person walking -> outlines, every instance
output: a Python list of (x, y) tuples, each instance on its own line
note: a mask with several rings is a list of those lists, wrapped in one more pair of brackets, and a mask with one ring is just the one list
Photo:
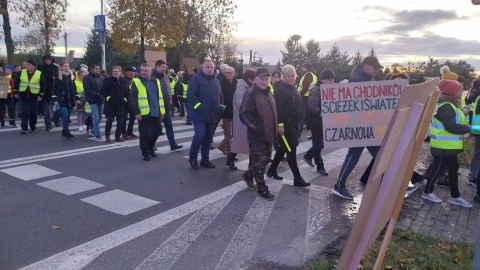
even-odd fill
[(250, 161), (248, 170), (243, 175), (244, 180), (250, 189), (254, 189), (253, 178), (256, 183), (258, 195), (269, 200), (274, 200), (274, 195), (269, 191), (268, 187), (265, 183), (264, 174), (269, 158), (269, 150), (277, 139), (278, 126), (277, 108), (274, 97), (270, 92), (268, 85), (270, 74), (266, 68), (259, 68), (255, 73), (252, 88), (244, 95), (240, 110), (240, 120), (247, 128), (247, 135), (249, 146), (249, 157)]
[(225, 109), (222, 115), (222, 126), (224, 133), (224, 138), (218, 147), (218, 148), (224, 155), (228, 155), (231, 151), (231, 147), (233, 119), (233, 99), (234, 95), (238, 82), (235, 76), (235, 68), (229, 67), (224, 71), (225, 79), (220, 82), (221, 87), (224, 100)]
[(87, 101), (89, 103), (92, 113), (93, 123), (93, 127), (90, 133), (93, 136), (98, 140), (102, 140), (100, 133), (100, 123), (102, 119), (103, 98), (101, 92), (103, 82), (103, 78), (100, 74), (100, 68), (98, 64), (91, 65), (91, 70), (89, 74), (84, 77), (83, 82), (84, 89)]
[[(127, 102), (125, 103), (125, 107), (123, 119), (123, 123), (122, 138), (123, 140), (130, 139), (128, 138), (134, 139), (138, 137), (133, 131), (133, 129), (135, 122), (135, 115), (132, 110), (130, 104), (129, 100), (130, 96), (130, 86), (132, 83), (137, 71), (135, 67), (127, 67), (125, 70), (125, 74), (122, 78), (126, 83), (128, 85), (127, 90)], [(128, 123), (127, 125), (127, 121), (128, 119)]]
[[(52, 119), (50, 113), (50, 108), (52, 100), (52, 96), (54, 85), (54, 83), (59, 75), (59, 69), (55, 62), (54, 58), (49, 54), (45, 54), (42, 59), (43, 63), (37, 67), (39, 71), (41, 71), (44, 76), (45, 80), (45, 90), (43, 98), (42, 96), (41, 106), (42, 106), (41, 110), (43, 113), (45, 124), (45, 130), (48, 131), (52, 129)], [(60, 123), (56, 123), (57, 125)], [(58, 117), (55, 118), (58, 119)]]
[(25, 69), (22, 69), (19, 76), (15, 79), (15, 97), (20, 99), (21, 113), (21, 134), (25, 134), (30, 126), (31, 131), (35, 133), (36, 131), (37, 118), (38, 104), (42, 99), (45, 87), (45, 79), (41, 71), (37, 70), (35, 63), (32, 59), (25, 61)]
[(130, 106), (135, 115), (138, 122), (140, 136), (140, 147), (144, 161), (151, 161), (150, 156), (156, 157), (154, 148), (161, 131), (161, 121), (164, 114), (165, 116), (165, 106), (160, 81), (151, 76), (152, 72), (151, 68), (149, 64), (142, 64), (140, 70), (140, 78), (134, 78), (130, 87)]
[(220, 118), (222, 109), (221, 105), (222, 101), (220, 82), (215, 78), (215, 74), (213, 61), (209, 58), (205, 58), (201, 69), (190, 79), (187, 92), (188, 106), (192, 106), (190, 117), (194, 127), (194, 134), (191, 145), (189, 156), (189, 164), (193, 169), (198, 170), (199, 168), (197, 160), (198, 152), (201, 145), (201, 157), (200, 166), (208, 168), (216, 168), (210, 161), (209, 158), (210, 143), (211, 144), (215, 130), (215, 126)]
[(127, 102), (127, 96), (128, 92), (127, 90), (129, 86), (128, 82), (122, 79), (122, 68), (119, 66), (114, 66), (112, 69), (112, 76), (105, 78), (102, 86), (101, 93), (102, 96), (105, 101), (104, 114), (106, 116), (105, 135), (105, 140), (107, 143), (111, 142), (110, 134), (113, 122), (116, 118), (115, 142), (123, 142), (122, 136), (123, 124), (124, 123), (123, 119), (125, 107), (125, 103)]
[(300, 121), (302, 113), (302, 98), (294, 86), (295, 80), (297, 75), (295, 69), (292, 65), (287, 64), (281, 69), (282, 80), (276, 84), (274, 91), (274, 95), (278, 117), (278, 139), (279, 147), (275, 155), (270, 167), (267, 172), (267, 177), (272, 177), (277, 180), (281, 180), (284, 179), (277, 174), (277, 168), (285, 154), (287, 154), (287, 162), (294, 176), (294, 186), (306, 187), (312, 184), (305, 182), (301, 175), (297, 164), (296, 155), (296, 151), (298, 144)]
[(69, 127), (70, 117), (72, 110), (76, 103), (80, 103), (79, 97), (76, 93), (74, 82), (74, 76), (72, 72), (69, 67), (69, 62), (64, 62), (60, 64), (60, 70), (54, 83), (54, 89), (52, 97), (52, 100), (55, 105), (60, 107), (59, 108), (62, 124), (62, 136), (66, 138), (67, 140), (75, 136), (70, 132)]
[(183, 147), (183, 145), (178, 145), (175, 140), (172, 120), (170, 108), (171, 98), (170, 81), (168, 77), (165, 73), (167, 70), (167, 64), (162, 58), (156, 61), (154, 70), (152, 73), (152, 77), (157, 79), (160, 81), (161, 85), (162, 92), (167, 109), (162, 119), (162, 121), (164, 124), (168, 140), (172, 151), (179, 149)]
[(316, 75), (316, 71), (310, 63), (305, 63), (302, 67), (303, 74), (299, 82), (298, 86), (298, 90), (302, 99), (302, 107), (300, 119), (299, 124), (299, 128), (298, 137), (299, 139), (303, 130), (308, 109), (309, 91), (314, 88), (318, 80)]

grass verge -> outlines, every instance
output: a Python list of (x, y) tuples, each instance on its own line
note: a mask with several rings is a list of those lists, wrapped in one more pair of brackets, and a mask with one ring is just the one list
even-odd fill
[[(440, 241), (436, 238), (416, 233), (407, 232), (395, 229), (384, 259), (383, 264), (381, 269), (428, 269), (426, 270), (456, 269), (460, 270), (472, 268), (472, 263), (474, 251), (474, 247), (472, 244), (457, 242), (446, 242)], [(384, 234), (383, 231), (372, 248), (364, 257), (358, 269), (373, 269)], [(339, 246), (337, 254), (332, 254), (324, 260), (308, 268), (310, 270), (330, 270), (336, 269), (336, 261), (340, 258), (342, 247)]]
[(464, 150), (462, 153), (458, 154), (458, 159), (460, 166), (465, 166), (469, 168), (471, 163), (472, 158), (474, 153), (474, 147), (475, 141), (473, 137), (469, 137), (464, 140)]

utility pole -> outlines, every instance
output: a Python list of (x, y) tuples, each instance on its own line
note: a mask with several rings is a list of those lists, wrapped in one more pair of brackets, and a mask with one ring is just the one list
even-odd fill
[[(100, 32), (100, 36), (102, 52), (102, 69), (105, 70), (106, 70), (105, 50), (106, 30), (106, 20), (105, 18), (104, 25), (104, 31), (102, 32)], [(103, 18), (104, 12), (104, 7), (103, 0), (101, 0), (101, 14)]]
[(68, 55), (67, 44), (67, 34), (65, 31), (64, 35), (65, 47), (65, 57), (67, 60)]

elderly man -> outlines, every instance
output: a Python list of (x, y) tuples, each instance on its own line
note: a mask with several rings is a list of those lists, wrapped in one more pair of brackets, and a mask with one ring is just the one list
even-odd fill
[[(353, 197), (347, 189), (345, 184), (348, 177), (358, 162), (363, 151), (365, 147), (353, 147), (349, 149), (344, 162), (341, 168), (339, 177), (337, 182), (332, 190), (333, 194), (348, 200), (353, 200)], [(361, 65), (358, 65), (353, 68), (349, 82), (357, 82), (374, 81), (375, 76), (383, 66), (379, 62), (377, 58), (373, 56), (368, 56), (363, 60)], [(371, 146), (365, 148), (369, 151), (373, 158), (375, 158), (380, 148), (379, 146)]]
[(190, 166), (197, 171), (199, 168), (197, 161), (198, 152), (201, 145), (201, 159), (200, 166), (208, 168), (216, 168), (209, 160), (209, 155), (210, 145), (212, 141), (215, 130), (215, 126), (220, 117), (222, 109), (222, 96), (220, 83), (215, 77), (214, 64), (210, 58), (206, 58), (203, 63), (201, 69), (189, 80), (187, 94), (188, 106), (192, 106), (191, 115), (191, 120), (193, 123), (195, 133), (192, 140), (189, 157)]
[[(238, 82), (235, 76), (235, 71), (233, 67), (228, 67), (225, 71), (225, 79), (220, 82), (223, 96), (224, 100), (225, 110), (222, 116), (223, 129), (224, 133), (224, 138), (218, 148), (222, 153), (226, 155), (230, 152), (231, 148), (232, 131), (233, 117), (233, 99), (236, 87)], [(226, 165), (230, 167), (229, 163)], [(233, 169), (233, 167), (230, 168)]]
[(150, 156), (155, 157), (157, 156), (154, 150), (156, 141), (160, 135), (161, 129), (161, 120), (165, 112), (165, 108), (162, 91), (161, 90), (161, 85), (159, 80), (151, 76), (151, 67), (147, 64), (142, 64), (140, 71), (140, 78), (134, 78), (130, 87), (130, 106), (136, 117), (139, 126), (140, 140), (140, 148), (143, 156), (143, 160), (150, 161)]
[(269, 154), (271, 151), (272, 143), (276, 143), (278, 119), (275, 100), (268, 86), (270, 74), (266, 68), (261, 68), (256, 71), (252, 87), (245, 95), (240, 110), (240, 120), (248, 129), (247, 134), (250, 151), (250, 163), (248, 169), (243, 176), (249, 188), (254, 187), (253, 182), (254, 178), (258, 188), (257, 193), (268, 200), (274, 200), (274, 195), (270, 193), (264, 179), (264, 174), (269, 158)]

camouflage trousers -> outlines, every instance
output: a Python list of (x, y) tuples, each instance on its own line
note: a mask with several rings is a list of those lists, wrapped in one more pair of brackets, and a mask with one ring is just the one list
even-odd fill
[(247, 178), (254, 178), (258, 189), (261, 190), (267, 187), (264, 180), (264, 174), (270, 157), (268, 153), (271, 153), (272, 144), (262, 141), (249, 141), (249, 147), (250, 153), (249, 157), (250, 161), (248, 170), (245, 172), (244, 176)]

